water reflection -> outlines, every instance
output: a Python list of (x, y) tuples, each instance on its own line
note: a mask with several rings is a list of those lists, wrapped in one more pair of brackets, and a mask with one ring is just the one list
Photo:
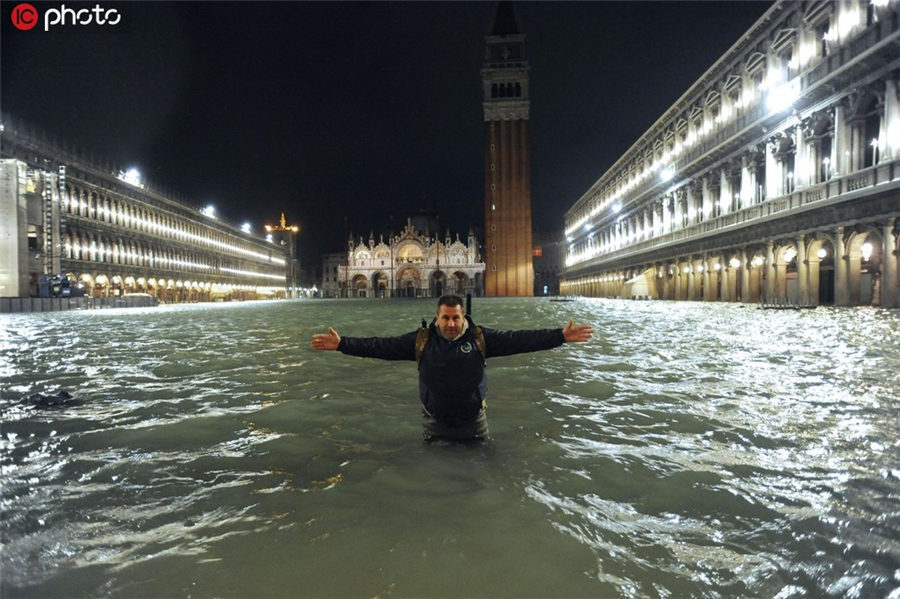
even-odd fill
[[(292, 302), (3, 316), (0, 354), (2, 427), (2, 596), (375, 596), (824, 596), (872, 597), (900, 594), (900, 426), (897, 415), (900, 317), (896, 311), (823, 309), (795, 312), (761, 311), (739, 305), (591, 300), (560, 304), (534, 300), (476, 300), (475, 317), (480, 324), (513, 328), (559, 326), (570, 318), (595, 326), (595, 342), (489, 362), (491, 428), (495, 440), (487, 447), (426, 448), (420, 441), (413, 363), (387, 363), (308, 351), (308, 336), (330, 324), (350, 335), (400, 334), (434, 311), (431, 302)], [(84, 402), (64, 409), (41, 410), (18, 403), (21, 395), (67, 388)]]

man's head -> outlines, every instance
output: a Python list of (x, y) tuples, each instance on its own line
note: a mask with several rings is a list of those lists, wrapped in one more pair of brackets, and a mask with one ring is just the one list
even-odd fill
[(462, 298), (455, 295), (445, 295), (440, 298), (438, 302), (438, 308), (436, 316), (436, 325), (440, 333), (444, 338), (453, 339), (459, 335), (465, 321), (465, 312)]

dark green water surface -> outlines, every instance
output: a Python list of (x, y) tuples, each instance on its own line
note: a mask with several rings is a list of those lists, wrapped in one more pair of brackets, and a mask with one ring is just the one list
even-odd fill
[[(434, 313), (434, 300), (320, 300), (1, 316), (0, 341), (2, 597), (883, 597), (900, 598), (900, 312), (869, 309), (769, 311), (732, 304), (474, 299), (475, 321), (496, 328), (560, 328), (569, 318), (596, 327), (593, 342), (489, 361), (489, 418), (493, 441), (484, 447), (430, 447), (422, 444), (414, 362), (384, 362), (309, 350), (310, 335), (331, 325), (347, 336), (392, 335), (408, 332)], [(81, 404), (48, 410), (21, 405), (22, 395), (70, 390)]]

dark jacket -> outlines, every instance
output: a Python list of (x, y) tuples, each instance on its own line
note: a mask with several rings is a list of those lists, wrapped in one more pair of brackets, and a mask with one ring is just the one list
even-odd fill
[[(487, 388), (484, 358), (475, 344), (475, 324), (467, 315), (468, 329), (460, 339), (451, 341), (443, 338), (434, 323), (430, 325), (430, 335), (419, 362), (419, 395), (424, 408), (442, 424), (453, 426), (473, 422), (481, 409)], [(485, 338), (486, 357), (496, 357), (555, 348), (565, 342), (562, 329), (553, 329), (506, 331), (481, 327)], [(416, 360), (415, 349), (417, 330), (397, 337), (374, 337), (364, 338), (342, 337), (338, 350), (345, 354), (391, 360)]]

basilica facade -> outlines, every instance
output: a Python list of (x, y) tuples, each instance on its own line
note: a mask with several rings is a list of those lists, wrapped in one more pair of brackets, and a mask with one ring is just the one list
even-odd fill
[(372, 233), (367, 240), (349, 238), (345, 264), (338, 265), (338, 296), (347, 298), (424, 297), (437, 297), (447, 294), (482, 296), (484, 292), (484, 275), (485, 265), (480, 256), (474, 232), (470, 230), (464, 244), (457, 235), (453, 237), (448, 229), (442, 241), (439, 236), (420, 231), (409, 218), (400, 234), (390, 235), (386, 241), (383, 235), (376, 241)]

